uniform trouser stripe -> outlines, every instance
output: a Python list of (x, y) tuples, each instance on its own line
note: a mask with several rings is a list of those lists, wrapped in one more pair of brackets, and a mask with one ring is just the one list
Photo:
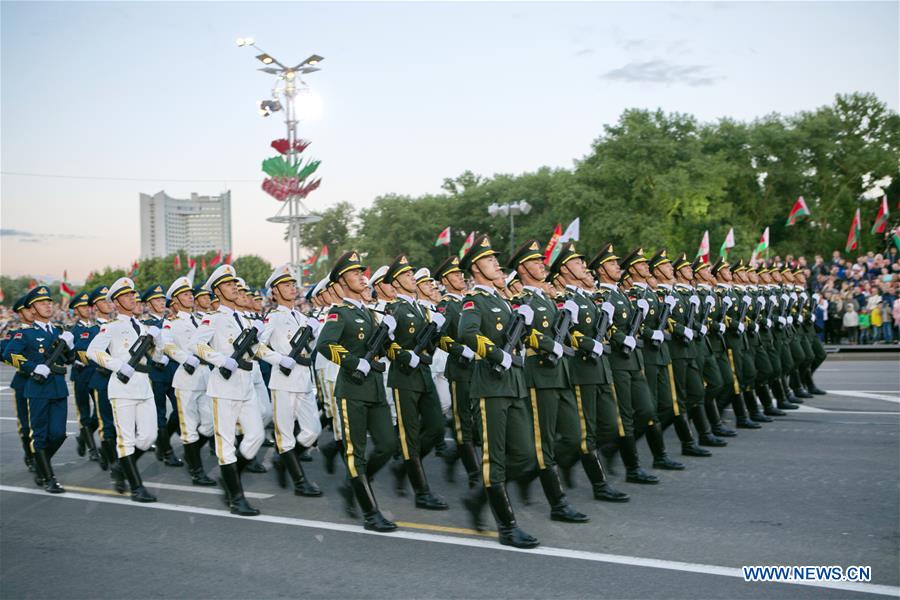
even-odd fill
[(125, 456), (125, 449), (124, 445), (122, 432), (121, 428), (119, 424), (119, 419), (117, 409), (116, 399), (110, 399), (110, 400), (113, 411), (114, 422), (118, 433), (117, 438), (117, 448), (118, 454), (120, 458)]
[(587, 441), (587, 428), (584, 411), (581, 389), (581, 385), (576, 385), (575, 388), (576, 402), (579, 420), (580, 430), (580, 448), (582, 453), (585, 454), (589, 452)]
[(347, 409), (347, 401), (344, 397), (341, 401), (341, 406), (342, 416), (341, 420), (344, 428), (344, 444), (348, 470), (351, 478), (358, 477), (355, 463), (354, 448), (350, 431), (349, 415)]
[(610, 384), (610, 388), (615, 405), (617, 426), (618, 432), (619, 437), (625, 437), (625, 432), (619, 409), (618, 398), (617, 392), (614, 384)]
[(410, 459), (410, 457), (407, 442), (404, 421), (401, 409), (401, 405), (399, 397), (399, 390), (395, 388), (393, 392), (397, 418), (398, 429), (402, 452), (405, 461)]
[(727, 351), (730, 365), (731, 366), (733, 385), (735, 394), (740, 394), (740, 386), (737, 377), (737, 371), (736, 373), (733, 351), (730, 347)]
[[(336, 400), (334, 394), (334, 382), (328, 382), (329, 394), (329, 401), (331, 408), (333, 429), (338, 430), (338, 438), (339, 440), (342, 431), (341, 422), (341, 418), (338, 414), (338, 409)], [(345, 414), (343, 418), (347, 418)]]
[(30, 398), (26, 400), (27, 406), (26, 415), (29, 425), (29, 445), (33, 454), (35, 452), (34, 441), (34, 429), (31, 425), (30, 419), (31, 411), (31, 402)]
[(533, 428), (536, 454), (538, 465), (540, 470), (544, 470), (545, 466), (542, 447), (537, 399), (536, 388), (530, 388), (530, 397), (532, 408)]
[(674, 370), (671, 361), (667, 366), (668, 377), (669, 381), (672, 399), (673, 411), (675, 417), (680, 416), (680, 410), (679, 405), (677, 399), (677, 392), (675, 382)]
[(100, 410), (99, 399), (99, 395), (97, 390), (93, 390), (93, 397), (95, 406), (95, 410), (98, 416), (98, 435), (100, 440), (103, 440), (104, 425), (104, 421)]
[(180, 436), (183, 444), (188, 444), (187, 433), (187, 427), (183, 409), (180, 390), (176, 388), (174, 390), (176, 398), (176, 407), (180, 426), (181, 434)]
[(461, 423), (459, 415), (457, 393), (457, 385), (456, 381), (450, 381), (451, 391), (451, 407), (457, 444), (463, 444), (463, 439)]
[(282, 453), (282, 440), (277, 413), (277, 390), (270, 390), (271, 394), (273, 424), (274, 424), (275, 439), (276, 447), (279, 453)]
[(491, 487), (490, 476), (490, 454), (486, 412), (485, 398), (481, 397), (480, 400), (481, 426), (483, 450), (482, 461), (482, 474), (485, 487), (487, 488)]
[(222, 466), (222, 437), (220, 433), (220, 427), (218, 413), (218, 398), (213, 397), (212, 400), (214, 425), (216, 444), (216, 452), (220, 462)]

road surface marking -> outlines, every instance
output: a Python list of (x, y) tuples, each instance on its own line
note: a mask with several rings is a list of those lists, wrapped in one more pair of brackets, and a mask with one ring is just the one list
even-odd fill
[[(259, 522), (357, 534), (379, 536), (383, 539), (402, 539), (411, 541), (436, 543), (489, 550), (521, 553), (527, 555), (580, 560), (594, 562), (643, 567), (744, 579), (741, 568), (601, 553), (543, 546), (529, 550), (521, 550), (486, 540), (464, 537), (453, 537), (428, 533), (401, 531), (386, 534), (368, 531), (357, 525), (266, 515), (251, 517), (242, 517), (226, 511), (157, 502), (146, 504), (133, 502), (127, 499), (74, 493), (52, 495), (40, 490), (4, 485), (0, 485), (0, 491), (38, 495), (46, 498), (78, 500), (149, 509), (196, 514), (213, 517), (240, 519), (248, 523)], [(900, 587), (876, 584), (851, 582), (799, 581), (786, 581), (778, 583), (892, 596), (900, 596)]]
[(891, 396), (864, 391), (840, 390), (842, 391), (829, 390), (828, 394), (867, 399), (883, 400), (884, 401), (900, 404), (900, 397), (896, 396)]

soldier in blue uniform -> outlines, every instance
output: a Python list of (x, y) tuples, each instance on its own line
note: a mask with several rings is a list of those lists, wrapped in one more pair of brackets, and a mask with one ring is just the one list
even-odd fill
[(20, 321), (19, 327), (8, 332), (0, 344), (0, 353), (2, 360), (16, 369), (10, 385), (14, 392), (14, 406), (16, 410), (18, 432), (24, 452), (24, 461), (29, 471), (34, 473), (34, 456), (31, 449), (30, 436), (30, 426), (28, 420), (27, 401), (24, 394), (24, 390), (27, 377), (18, 370), (20, 360), (12, 359), (6, 352), (7, 345), (16, 333), (30, 327), (33, 321), (33, 310), (25, 304), (25, 294), (13, 303), (12, 309), (17, 315)]
[[(49, 320), (53, 311), (52, 301), (47, 286), (37, 286), (26, 295), (24, 304), (34, 310), (34, 322), (32, 326), (16, 332), (7, 344), (6, 352), (18, 365), (19, 371), (28, 378), (25, 384), (24, 393), (27, 400), (31, 442), (31, 449), (34, 454), (36, 472), (35, 481), (50, 493), (61, 493), (66, 491), (56, 480), (51, 464), (51, 459), (64, 442), (66, 435), (66, 419), (68, 391), (65, 378), (65, 364), (74, 345), (72, 334), (52, 325)], [(62, 355), (50, 364), (48, 360), (54, 354), (53, 349), (59, 344), (66, 344)]]
[[(163, 355), (161, 363), (152, 363), (149, 375), (156, 405), (158, 430), (156, 444), (156, 458), (168, 466), (177, 467), (183, 466), (183, 461), (176, 456), (171, 446), (171, 436), (178, 432), (177, 401), (173, 386), (173, 378), (180, 364)], [(140, 297), (149, 310), (149, 318), (144, 320), (143, 324), (161, 329), (164, 327), (166, 306), (165, 291), (161, 284), (156, 283), (147, 288)], [(172, 407), (168, 420), (166, 414), (166, 402), (167, 398)]]
[(81, 291), (74, 296), (69, 305), (79, 319), (70, 330), (74, 339), (74, 362), (70, 375), (73, 385), (77, 415), (80, 427), (76, 438), (78, 456), (85, 456), (87, 451), (90, 461), (99, 462), (99, 453), (92, 433), (98, 429), (98, 416), (96, 410), (92, 405), (89, 383), (96, 366), (87, 359), (85, 351), (98, 330), (91, 321), (91, 310), (88, 291)]

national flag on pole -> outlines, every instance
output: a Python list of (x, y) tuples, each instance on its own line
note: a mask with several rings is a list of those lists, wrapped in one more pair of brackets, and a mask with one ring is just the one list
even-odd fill
[(3, 292), (2, 287), (0, 287), (0, 302), (6, 301), (5, 300), (5, 296)]
[(68, 302), (75, 294), (75, 290), (70, 287), (67, 281), (67, 270), (64, 270), (62, 281), (60, 283), (60, 293)]
[(129, 272), (129, 277), (132, 278), (136, 277), (139, 271), (139, 265), (138, 261), (134, 261), (132, 264), (130, 274)]
[(872, 234), (881, 233), (885, 231), (889, 217), (889, 208), (886, 196), (883, 196), (881, 205), (877, 214), (875, 222), (871, 231)]
[(222, 261), (222, 252), (223, 251), (219, 250), (216, 255), (212, 258), (209, 264), (210, 267), (214, 267), (221, 263)]
[(475, 231), (473, 230), (467, 237), (464, 243), (459, 252), (459, 256), (461, 259), (472, 246), (474, 242), (475, 236)]
[(232, 264), (232, 255), (233, 254), (229, 253), (225, 256), (224, 260), (224, 264), (228, 264), (228, 265)]
[(892, 240), (899, 251), (900, 249), (900, 226), (899, 226), (893, 230), (892, 235)]
[(176, 271), (180, 271), (182, 268), (182, 263), (180, 255), (180, 253), (176, 253), (173, 260), (173, 267)]
[(206, 257), (201, 257), (201, 270), (205, 273), (207, 270), (207, 264), (205, 258)]
[(187, 264), (189, 269), (195, 269), (196, 267), (196, 262), (194, 258), (188, 257), (187, 260)]
[(851, 226), (847, 241), (845, 245), (845, 251), (849, 252), (858, 248), (859, 240), (861, 233), (861, 222), (860, 209), (857, 207)]
[(562, 233), (561, 224), (558, 223), (555, 227), (544, 253), (544, 264), (550, 264), (556, 247), (560, 240)]
[(567, 227), (560, 237), (558, 242), (561, 244), (570, 240), (579, 241), (580, 237), (580, 217), (576, 217)]
[(751, 263), (755, 264), (757, 260), (760, 255), (768, 250), (769, 246), (769, 227), (766, 227), (755, 250), (753, 252), (751, 258)]
[(709, 258), (710, 250), (709, 233), (707, 229), (703, 235), (697, 254), (698, 257), (702, 257), (703, 263), (708, 263), (710, 262)]
[(303, 264), (302, 271), (304, 277), (311, 275), (311, 274), (316, 262), (316, 254), (312, 254)]
[(723, 258), (723, 259), (727, 259), (729, 249), (735, 247), (734, 233), (733, 228), (730, 228), (728, 233), (725, 238), (719, 252), (719, 256)]
[(319, 253), (318, 257), (315, 264), (317, 268), (327, 263), (329, 259), (329, 250), (327, 245), (324, 245)]
[(799, 196), (791, 209), (786, 222), (786, 226), (792, 226), (794, 225), (804, 218), (810, 216), (810, 212), (802, 196)]
[(450, 246), (451, 230), (450, 226), (448, 226), (440, 233), (436, 240), (434, 244), (435, 247), (440, 246)]
[(33, 279), (30, 279), (28, 286), (28, 290), (34, 289), (38, 284), (36, 280), (32, 278)]

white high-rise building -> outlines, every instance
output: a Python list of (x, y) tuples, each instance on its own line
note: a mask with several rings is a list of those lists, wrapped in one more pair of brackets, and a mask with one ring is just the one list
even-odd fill
[(163, 257), (181, 251), (196, 255), (211, 251), (222, 251), (224, 255), (232, 253), (230, 190), (216, 196), (200, 196), (193, 192), (190, 199), (171, 198), (161, 191), (153, 195), (140, 193), (141, 242), (141, 258)]

